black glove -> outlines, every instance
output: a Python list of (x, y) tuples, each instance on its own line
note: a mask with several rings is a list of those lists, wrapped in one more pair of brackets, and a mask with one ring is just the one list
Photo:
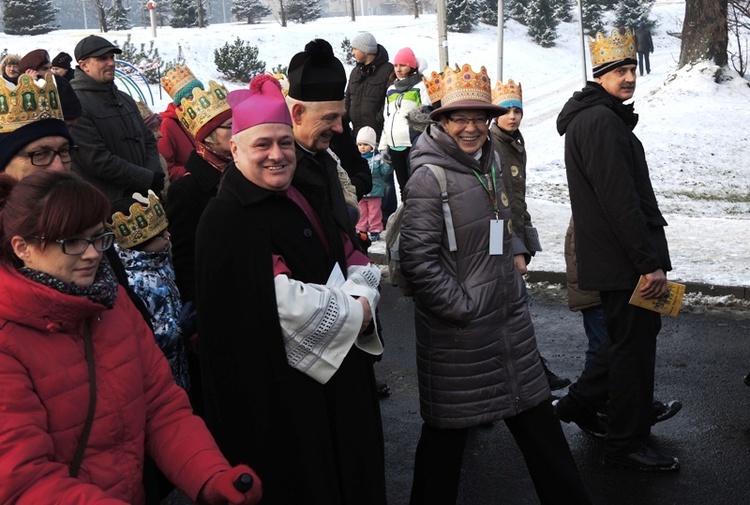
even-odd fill
[(154, 191), (158, 196), (164, 188), (165, 182), (165, 174), (162, 172), (154, 172), (154, 176), (151, 184), (150, 189)]

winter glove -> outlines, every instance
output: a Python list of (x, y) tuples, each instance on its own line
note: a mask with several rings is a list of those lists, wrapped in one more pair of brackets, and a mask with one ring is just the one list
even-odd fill
[[(238, 465), (229, 470), (216, 473), (205, 483), (199, 495), (199, 503), (207, 505), (254, 505), (260, 502), (262, 495), (262, 484), (259, 478), (251, 468), (245, 465)], [(248, 473), (253, 478), (252, 486), (248, 490), (241, 492), (237, 488), (242, 489), (241, 476)]]
[(165, 174), (162, 172), (154, 172), (154, 176), (151, 184), (150, 189), (154, 191), (158, 196), (164, 188), (165, 182)]
[(387, 164), (387, 165), (392, 166), (392, 161), (390, 153), (389, 148), (385, 148), (380, 152), (382, 161)]

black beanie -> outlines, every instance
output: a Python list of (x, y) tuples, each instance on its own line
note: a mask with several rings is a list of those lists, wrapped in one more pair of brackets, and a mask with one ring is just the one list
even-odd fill
[(64, 52), (60, 52), (59, 54), (52, 59), (51, 63), (53, 67), (63, 68), (66, 69), (70, 69), (71, 67), (72, 58), (69, 54)]
[(344, 94), (347, 78), (343, 65), (334, 55), (331, 45), (325, 39), (315, 39), (307, 44), (304, 51), (294, 55), (290, 62), (288, 71), (289, 87), (288, 96), (298, 100), (310, 102), (335, 101), (344, 99)]
[(68, 139), (72, 145), (75, 143), (65, 122), (59, 119), (49, 118), (32, 122), (9, 133), (0, 134), (0, 172), (4, 172), (6, 167), (12, 158), (21, 150), (30, 143), (43, 137), (56, 136), (60, 136)]

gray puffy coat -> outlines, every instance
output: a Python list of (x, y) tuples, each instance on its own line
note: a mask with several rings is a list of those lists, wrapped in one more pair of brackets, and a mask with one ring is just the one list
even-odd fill
[[(522, 243), (508, 228), (510, 210), (499, 172), (497, 174), (499, 216), (504, 222), (503, 255), (489, 255), (489, 224), (494, 215), (490, 196), (471, 169), (481, 173), (486, 186), (492, 180), (490, 167), (495, 158), (490, 139), (485, 145), (481, 162), (464, 153), (439, 125), (430, 125), (413, 148), (411, 156), (413, 174), (405, 188), (400, 248), (402, 273), (414, 291), (417, 358), (421, 413), (425, 422), (438, 428), (465, 428), (513, 416), (548, 399), (550, 394), (541, 364), (533, 328), (525, 301), (524, 281), (514, 265), (513, 255), (527, 252)], [(424, 164), (437, 164), (445, 169), (448, 195), (458, 247), (456, 252), (449, 251), (444, 223), (438, 181)]]

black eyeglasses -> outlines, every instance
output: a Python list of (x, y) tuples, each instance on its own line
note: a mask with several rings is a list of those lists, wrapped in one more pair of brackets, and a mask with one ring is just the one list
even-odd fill
[(232, 129), (232, 125), (220, 125), (215, 128), (219, 129)]
[(61, 162), (66, 163), (70, 163), (73, 157), (78, 151), (78, 146), (74, 145), (69, 145), (58, 150), (46, 149), (30, 152), (22, 152), (17, 155), (22, 156), (26, 156), (31, 159), (31, 164), (35, 166), (44, 167), (48, 166), (52, 164), (56, 156), (60, 157)]
[[(84, 253), (88, 249), (89, 245), (93, 245), (94, 249), (98, 252), (102, 252), (108, 249), (113, 245), (115, 237), (114, 233), (110, 232), (105, 232), (90, 239), (82, 238), (71, 238), (54, 240), (54, 242), (61, 245), (62, 252), (67, 255), (72, 255), (76, 256)], [(35, 237), (43, 241), (45, 237)]]

